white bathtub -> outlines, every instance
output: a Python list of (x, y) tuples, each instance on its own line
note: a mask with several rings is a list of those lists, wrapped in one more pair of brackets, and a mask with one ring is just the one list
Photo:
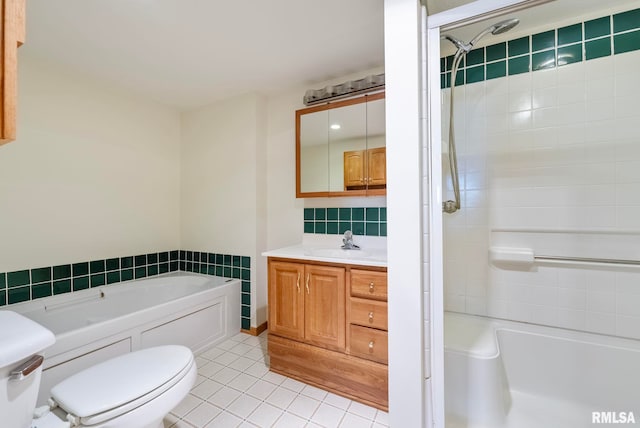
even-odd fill
[(218, 277), (189, 273), (177, 272), (151, 278), (89, 289), (12, 305), (6, 309), (21, 313), (53, 331), (56, 336), (56, 343), (45, 351), (45, 360), (38, 404), (44, 403), (52, 386), (75, 372), (115, 356), (148, 347), (166, 344), (183, 344), (197, 353), (240, 332), (240, 281)]
[(614, 426), (633, 417), (640, 426), (640, 341), (480, 317), (445, 312), (445, 400), (447, 428), (537, 428), (541, 427), (582, 428), (592, 426), (592, 421), (619, 421)]

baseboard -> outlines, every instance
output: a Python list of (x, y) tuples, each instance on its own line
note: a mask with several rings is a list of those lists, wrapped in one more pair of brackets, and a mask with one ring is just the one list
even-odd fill
[(267, 330), (267, 321), (266, 321), (257, 327), (252, 327), (249, 329), (241, 329), (241, 332), (249, 334), (254, 336), (258, 336), (259, 335), (266, 330)]

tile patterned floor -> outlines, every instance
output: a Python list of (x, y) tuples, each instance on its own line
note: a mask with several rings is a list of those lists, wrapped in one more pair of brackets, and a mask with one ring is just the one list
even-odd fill
[(267, 338), (266, 332), (257, 337), (242, 333), (196, 356), (198, 367), (198, 379), (190, 393), (164, 420), (164, 428), (193, 428), (270, 427), (281, 428), (314, 427), (380, 428), (389, 426), (387, 413), (272, 372), (268, 371)]

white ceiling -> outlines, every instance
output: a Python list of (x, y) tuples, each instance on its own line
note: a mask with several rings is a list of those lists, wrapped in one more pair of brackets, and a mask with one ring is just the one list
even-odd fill
[(67, 69), (121, 86), (125, 89), (181, 109), (187, 109), (207, 104), (215, 100), (253, 91), (269, 93), (296, 85), (314, 88), (314, 83), (384, 65), (383, 0), (234, 0), (28, 0), (27, 5), (27, 42), (20, 50), (20, 55), (37, 57)]

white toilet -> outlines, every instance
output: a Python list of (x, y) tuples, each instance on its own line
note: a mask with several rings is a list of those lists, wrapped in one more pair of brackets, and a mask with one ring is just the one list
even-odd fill
[(195, 382), (197, 370), (192, 352), (184, 346), (172, 345), (149, 348), (116, 357), (74, 374), (52, 388), (48, 407), (35, 409), (42, 370), (43, 357), (38, 354), (55, 342), (53, 333), (31, 320), (11, 311), (0, 311), (0, 413), (1, 417), (0, 424), (3, 428), (52, 428), (75, 427), (110, 428), (152, 428), (163, 427), (163, 417), (186, 396)]

